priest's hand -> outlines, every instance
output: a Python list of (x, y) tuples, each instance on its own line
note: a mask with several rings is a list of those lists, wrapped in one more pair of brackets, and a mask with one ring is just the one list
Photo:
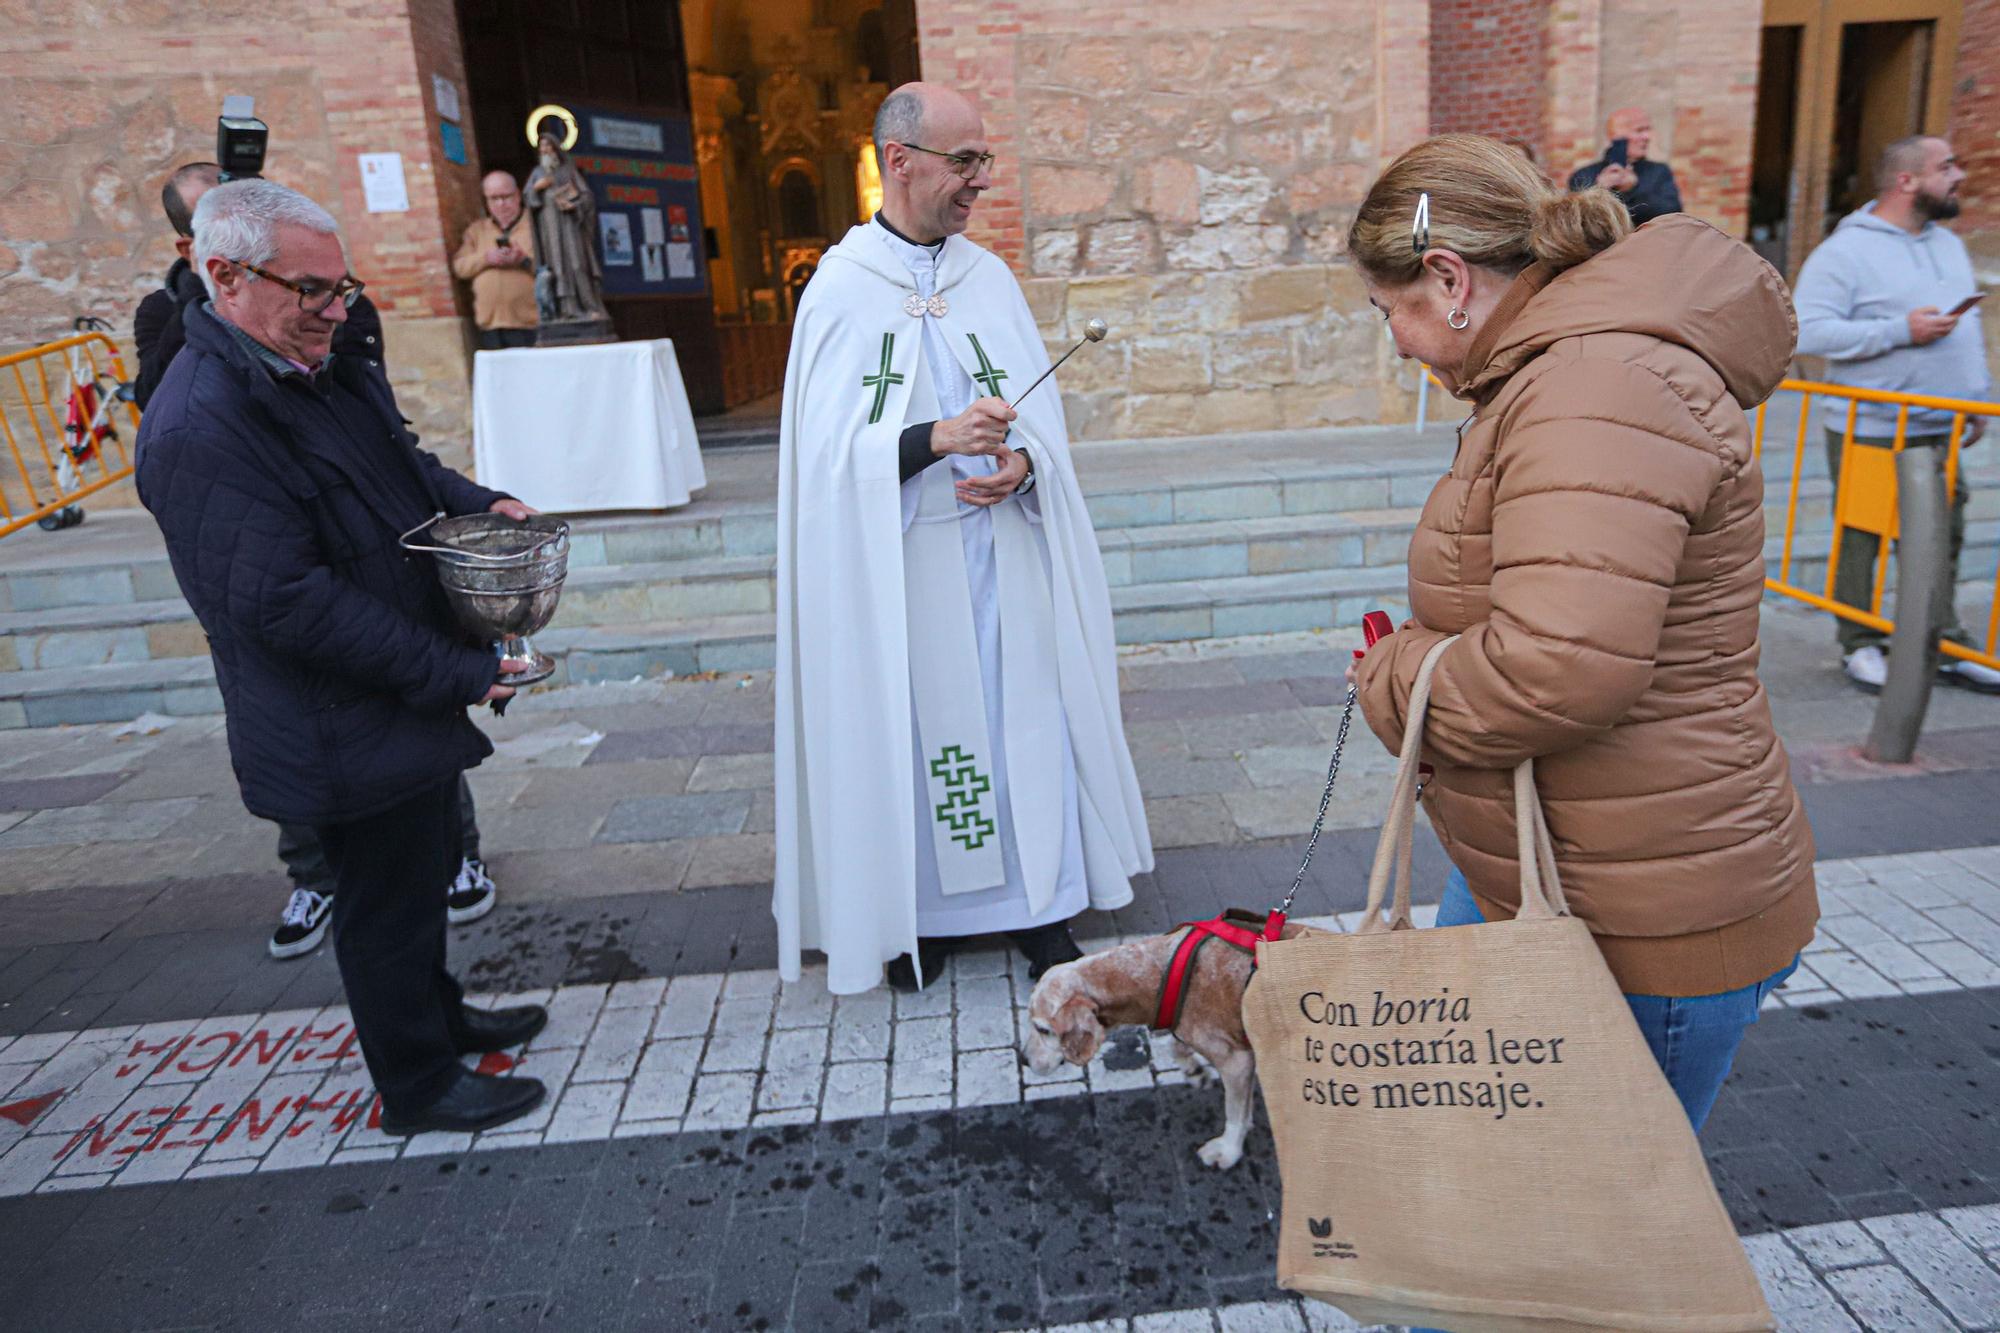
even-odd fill
[(1010, 423), (1016, 418), (1016, 412), (997, 396), (978, 399), (958, 416), (938, 421), (931, 431), (932, 452), (941, 457), (949, 454), (998, 456), (1006, 452), (1005, 441)]
[(999, 467), (991, 474), (959, 478), (955, 488), (958, 499), (967, 504), (982, 507), (996, 505), (1014, 493), (1028, 475), (1029, 463), (1026, 455), (1003, 446), (995, 457)]
[(490, 507), (489, 512), (497, 513), (517, 522), (524, 521), (533, 516), (539, 515), (539, 511), (515, 499), (503, 498), (494, 502)]

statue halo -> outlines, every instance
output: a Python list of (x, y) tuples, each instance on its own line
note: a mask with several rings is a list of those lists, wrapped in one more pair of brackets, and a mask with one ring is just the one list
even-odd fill
[(560, 145), (564, 153), (572, 150), (579, 137), (579, 128), (575, 116), (566, 108), (558, 104), (546, 104), (532, 110), (527, 119), (526, 128), (527, 140), (532, 147), (539, 144), (537, 129), (542, 120), (551, 116), (560, 119), (566, 127), (566, 134)]

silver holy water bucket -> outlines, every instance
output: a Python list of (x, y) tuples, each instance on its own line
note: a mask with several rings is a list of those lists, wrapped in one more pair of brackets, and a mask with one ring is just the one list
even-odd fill
[[(514, 687), (545, 680), (554, 673), (554, 660), (534, 649), (530, 636), (547, 626), (555, 611), (567, 570), (570, 526), (562, 520), (539, 516), (517, 521), (499, 514), (487, 513), (454, 518), (438, 515), (401, 536), (400, 545), (406, 550), (433, 556), (440, 583), (462, 627), (481, 638), (496, 640), (501, 658), (532, 663), (526, 672), (502, 672), (498, 683)], [(412, 540), (428, 530), (429, 542)]]

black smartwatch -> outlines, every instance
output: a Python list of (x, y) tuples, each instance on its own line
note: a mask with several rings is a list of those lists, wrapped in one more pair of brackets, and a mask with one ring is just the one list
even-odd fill
[(1026, 461), (1028, 468), (1027, 474), (1014, 492), (1017, 496), (1028, 494), (1033, 490), (1036, 483), (1036, 478), (1032, 457), (1026, 448), (1022, 448), (1015, 451)]

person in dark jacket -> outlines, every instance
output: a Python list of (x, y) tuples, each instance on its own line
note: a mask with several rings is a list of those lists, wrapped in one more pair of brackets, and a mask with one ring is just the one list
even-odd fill
[[(133, 336), (140, 367), (134, 383), (134, 399), (143, 413), (184, 340), (184, 315), (187, 307), (207, 299), (206, 289), (190, 264), (193, 242), (192, 215), (202, 195), (221, 182), (219, 166), (211, 161), (185, 164), (172, 173), (162, 188), (162, 208), (176, 234), (175, 247), (179, 256), (166, 273), (163, 287), (144, 298), (134, 315)], [(379, 314), (368, 297), (360, 295), (335, 333), (333, 348), (336, 354), (372, 361), (386, 370), (386, 354)]]
[[(176, 235), (177, 260), (168, 270), (163, 288), (145, 297), (134, 316), (134, 338), (140, 369), (134, 384), (135, 401), (144, 412), (169, 365), (184, 344), (184, 311), (208, 298), (206, 289), (192, 268), (193, 212), (203, 194), (222, 182), (219, 166), (211, 162), (194, 162), (176, 169), (162, 186), (162, 208)], [(336, 874), (314, 828), (307, 823), (279, 823), (278, 852), (293, 887), (267, 949), (279, 961), (308, 955), (318, 947), (329, 927)], [(463, 846), (461, 863), (444, 887), (449, 921), (456, 926), (481, 918), (495, 906), (497, 889), (480, 855), (476, 810), (470, 786), (461, 779), (459, 793)], [(334, 354), (363, 360), (387, 372), (380, 316), (365, 295), (358, 295), (334, 334)]]
[(212, 188), (195, 208), (193, 263), (211, 298), (183, 309), (184, 347), (166, 370), (140, 428), (137, 489), (163, 532), (177, 582), (207, 634), (225, 710), (231, 759), (247, 809), (263, 818), (314, 824), (339, 874), (331, 931), (355, 1030), (382, 1103), (382, 1128), (391, 1134), (485, 1129), (526, 1114), (546, 1096), (539, 1080), (474, 1074), (459, 1057), (525, 1043), (548, 1020), (539, 1005), (487, 1012), (470, 1008), (446, 967), (445, 903), (434, 889), (460, 859), (456, 790), (460, 774), (492, 752), (466, 708), (508, 696), (493, 654), (457, 630), (430, 563), (400, 550), (397, 537), (437, 513), (499, 512), (520, 520), (535, 512), (517, 500), (478, 486), (419, 451), (378, 365), (332, 354), (334, 336), (360, 286), (347, 272), (335, 221), (319, 205), (277, 183), (249, 179)]
[(1574, 193), (1600, 186), (1609, 190), (1625, 205), (1635, 227), (1660, 216), (1684, 211), (1673, 171), (1666, 163), (1649, 158), (1653, 130), (1650, 115), (1643, 108), (1627, 107), (1612, 113), (1607, 124), (1608, 138), (1627, 140), (1627, 164), (1611, 163), (1609, 153), (1573, 173), (1567, 186)]

